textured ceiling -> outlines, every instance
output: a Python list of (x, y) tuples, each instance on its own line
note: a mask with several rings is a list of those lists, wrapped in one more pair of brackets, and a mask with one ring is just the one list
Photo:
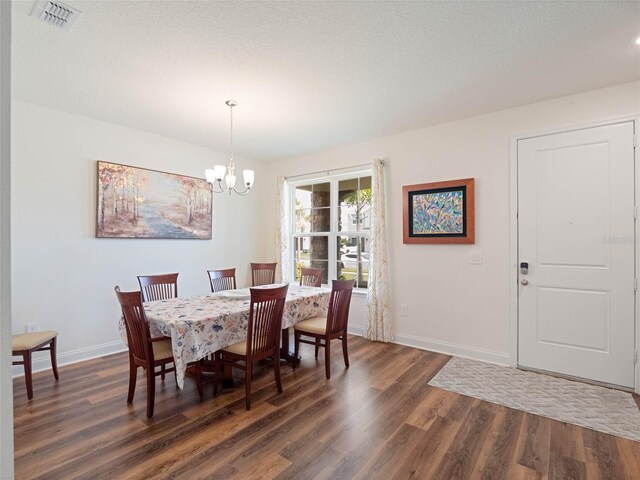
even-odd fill
[(84, 13), (70, 31), (66, 33), (28, 16), (35, 2), (13, 2), (13, 94), (15, 98), (227, 151), (228, 145), (228, 108), (223, 102), (231, 98), (240, 102), (235, 112), (235, 152), (249, 158), (270, 159), (291, 156), (606, 86), (640, 79), (640, 48), (633, 42), (640, 33), (640, 2), (190, 2), (86, 2), (66, 0)]

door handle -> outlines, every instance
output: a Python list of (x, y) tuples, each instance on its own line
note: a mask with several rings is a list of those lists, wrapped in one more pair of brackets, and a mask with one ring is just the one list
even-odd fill
[(529, 282), (525, 277), (524, 279), (522, 279), (520, 283), (524, 286), (526, 286), (530, 283)]

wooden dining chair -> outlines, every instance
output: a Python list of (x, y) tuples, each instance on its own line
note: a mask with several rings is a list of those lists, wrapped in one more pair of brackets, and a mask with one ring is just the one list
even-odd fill
[(308, 268), (304, 267), (301, 268), (300, 281), (300, 286), (306, 286), (321, 287), (322, 284), (323, 270), (322, 268)]
[(177, 284), (178, 273), (169, 273), (171, 274), (166, 274), (142, 276), (137, 276), (143, 298), (143, 302), (162, 300), (172, 298), (176, 298), (178, 295)]
[[(151, 337), (140, 291), (126, 292), (121, 292), (117, 285), (115, 291), (122, 310), (125, 326), (129, 351), (129, 385), (127, 402), (132, 403), (135, 390), (138, 367), (142, 367), (145, 371), (147, 382), (147, 418), (151, 418), (154, 412), (155, 390), (155, 377), (165, 373), (175, 372), (175, 367), (171, 339), (166, 337)], [(200, 362), (195, 362), (191, 365), (195, 370), (195, 374), (199, 395), (203, 396), (202, 378)], [(166, 364), (174, 363), (173, 367), (167, 369)], [(159, 372), (155, 371), (157, 366), (163, 369)]]
[(213, 293), (228, 290), (232, 290), (236, 289), (236, 285), (235, 268), (228, 268), (230, 269), (212, 270), (207, 270), (211, 286), (211, 290)]
[[(333, 280), (332, 290), (329, 302), (327, 317), (316, 317), (301, 321), (294, 325), (294, 358), (298, 358), (299, 343), (304, 343), (314, 345), (316, 359), (318, 355), (318, 347), (325, 347), (325, 364), (326, 378), (330, 379), (330, 349), (331, 339), (341, 339), (345, 365), (348, 369), (349, 363), (347, 345), (347, 333), (349, 309), (354, 282), (353, 280)], [(303, 339), (302, 336), (309, 337), (314, 340)]]
[(228, 366), (245, 370), (245, 393), (246, 409), (250, 410), (251, 404), (250, 400), (252, 368), (255, 361), (269, 357), (273, 357), (273, 365), (277, 391), (282, 394), (282, 386), (280, 374), (280, 339), (282, 328), (282, 320), (288, 285), (272, 288), (250, 289), (251, 299), (249, 313), (247, 336), (246, 340), (236, 343), (216, 352), (217, 371), (214, 380), (214, 395), (218, 384), (217, 380), (224, 367)]
[(55, 380), (59, 379), (56, 356), (56, 346), (58, 333), (55, 331), (41, 331), (14, 335), (12, 337), (12, 356), (17, 356), (22, 357), (22, 360), (13, 360), (11, 365), (23, 365), (24, 367), (27, 396), (29, 400), (33, 398), (32, 373), (32, 353), (39, 351), (50, 351), (51, 364)]
[(277, 262), (273, 263), (251, 263), (252, 277), (252, 286), (257, 286), (275, 283), (275, 274)]

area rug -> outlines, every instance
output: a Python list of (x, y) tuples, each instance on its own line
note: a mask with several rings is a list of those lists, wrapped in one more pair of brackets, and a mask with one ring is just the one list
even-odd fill
[(457, 357), (453, 357), (428, 384), (432, 386), (530, 413), (573, 424), (640, 442), (640, 409), (629, 393), (540, 374)]

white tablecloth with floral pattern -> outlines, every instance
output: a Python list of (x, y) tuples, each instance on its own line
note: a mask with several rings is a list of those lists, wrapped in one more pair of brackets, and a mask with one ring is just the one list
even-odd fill
[[(152, 336), (166, 336), (171, 338), (175, 362), (178, 387), (183, 388), (185, 371), (188, 363), (201, 359), (224, 347), (246, 339), (250, 300), (247, 288), (234, 291), (148, 302), (144, 304), (145, 312), (149, 323)], [(298, 321), (317, 316), (326, 316), (331, 289), (323, 287), (304, 287), (290, 283), (288, 291), (283, 318), (283, 328), (289, 328)], [(120, 335), (126, 340), (126, 333), (122, 318), (119, 323)], [(246, 298), (234, 298), (232, 292), (247, 293)]]

